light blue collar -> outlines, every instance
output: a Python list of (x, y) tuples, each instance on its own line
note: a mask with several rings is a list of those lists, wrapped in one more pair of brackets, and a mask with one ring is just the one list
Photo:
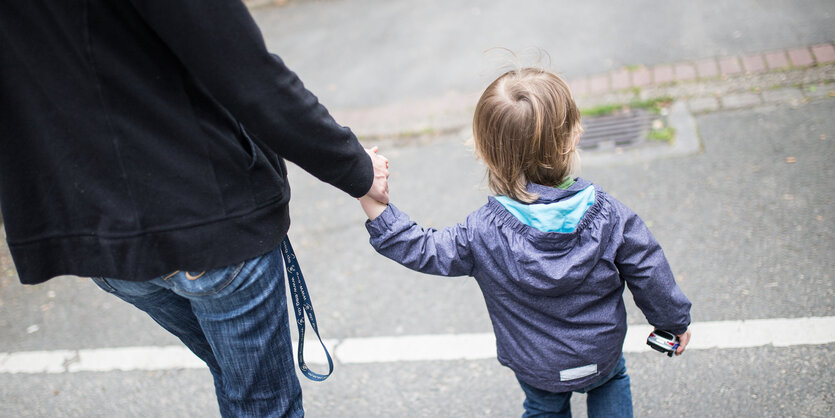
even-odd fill
[(506, 196), (496, 196), (495, 199), (521, 222), (529, 226), (544, 232), (572, 233), (576, 229), (586, 212), (595, 202), (595, 189), (593, 185), (586, 184), (583, 189), (564, 199), (545, 203), (524, 204)]

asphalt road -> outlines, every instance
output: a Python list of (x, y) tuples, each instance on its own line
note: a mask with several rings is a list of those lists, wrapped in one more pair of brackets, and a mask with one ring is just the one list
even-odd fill
[[(291, 3), (289, 7), (257, 9), (255, 14), (272, 50), (282, 55), (330, 108), (371, 106), (481, 89), (505, 58), (482, 52), (497, 45), (517, 50), (538, 46), (550, 52), (553, 67), (571, 77), (634, 64), (654, 64), (831, 42), (835, 37), (831, 1), (640, 2), (426, 1), (338, 0)], [(833, 276), (835, 145), (835, 99), (825, 98), (796, 106), (776, 105), (708, 114), (696, 117), (703, 150), (697, 154), (610, 166), (588, 166), (583, 173), (643, 216), (666, 251), (683, 291), (692, 299), (694, 322), (835, 316)], [(304, 269), (325, 339), (492, 332), (479, 290), (471, 279), (420, 276), (374, 254), (368, 243), (361, 210), (355, 201), (291, 166), (293, 192), (291, 236)], [(828, 417), (835, 415), (835, 344), (696, 350), (672, 360), (653, 352), (626, 354), (637, 416), (747, 417), (778, 416)], [(324, 383), (303, 382), (306, 408), (310, 417), (353, 417), (520, 416), (522, 395), (511, 372), (490, 360), (338, 364), (334, 375)], [(19, 285), (6, 248), (0, 245), (0, 353), (89, 348), (179, 345), (178, 341), (138, 311), (94, 287), (88, 279), (65, 277), (32, 288)], [(207, 370), (175, 370), (24, 374), (0, 373), (0, 417), (152, 416), (157, 417), (218, 416), (213, 387)], [(483, 171), (459, 135), (389, 144), (381, 151), (392, 160), (392, 201), (425, 226), (442, 227), (459, 221), (486, 201)], [(645, 323), (639, 311), (629, 304), (629, 324)], [(574, 396), (575, 415), (583, 416), (582, 396)]]
[[(833, 165), (833, 98), (795, 107), (777, 106), (711, 114), (696, 118), (704, 151), (694, 155), (612, 167), (587, 167), (582, 175), (594, 181), (642, 214), (663, 246), (683, 289), (693, 302), (693, 321), (833, 316)], [(481, 297), (472, 279), (420, 276), (371, 253), (358, 204), (295, 168), (291, 172), (294, 193), (292, 238), (305, 271), (325, 338), (490, 332), (490, 326)], [(698, 350), (672, 360), (653, 352), (626, 354), (632, 380), (636, 416), (833, 416), (835, 344), (801, 346)], [(303, 382), (309, 417), (409, 416), (519, 416), (522, 397), (512, 374), (493, 360), (341, 364), (326, 383)], [(166, 370), (162, 371), (37, 374), (0, 374), (0, 416), (211, 416), (217, 414), (210, 376), (206, 370)], [(36, 287), (20, 287), (10, 275), (8, 255), (3, 255), (0, 297), (0, 352), (178, 344), (139, 312), (96, 289), (85, 279), (61, 278)], [(385, 150), (392, 161), (392, 200), (425, 226), (444, 226), (460, 220), (485, 201), (481, 168), (459, 137), (446, 137)], [(639, 312), (630, 306), (629, 323), (645, 323)], [(582, 417), (582, 396), (574, 396), (575, 411)]]
[[(427, 97), (434, 98), (451, 91), (462, 93), (478, 92), (490, 82), (501, 68), (510, 65), (543, 63), (571, 78), (634, 65), (653, 65), (706, 58), (769, 51), (832, 41), (835, 37), (835, 11), (830, 0), (767, 0), (652, 1), (594, 0), (578, 2), (527, 0), (474, 1), (421, 0), (419, 4), (408, 0), (311, 0), (292, 2), (287, 7), (255, 9), (254, 15), (272, 50), (282, 56), (329, 108), (383, 105)], [(505, 48), (519, 54), (518, 60), (495, 48)], [(551, 58), (538, 59), (540, 49)]]

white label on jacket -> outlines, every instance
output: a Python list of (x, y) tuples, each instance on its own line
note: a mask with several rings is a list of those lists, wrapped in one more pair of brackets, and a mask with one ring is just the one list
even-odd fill
[(560, 371), (560, 381), (566, 381), (573, 380), (585, 377), (597, 373), (597, 364), (592, 364), (588, 365), (579, 367)]

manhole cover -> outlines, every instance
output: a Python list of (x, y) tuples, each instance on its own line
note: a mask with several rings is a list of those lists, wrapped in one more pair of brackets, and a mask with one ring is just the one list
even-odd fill
[(636, 109), (617, 114), (582, 118), (584, 131), (579, 142), (579, 147), (584, 150), (598, 150), (620, 148), (624, 148), (639, 145), (643, 142), (651, 129), (653, 120), (659, 116), (642, 109)]

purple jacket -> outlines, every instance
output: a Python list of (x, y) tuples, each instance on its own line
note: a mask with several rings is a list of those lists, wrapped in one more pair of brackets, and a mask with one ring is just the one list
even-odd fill
[[(588, 181), (579, 178), (568, 190), (531, 184), (527, 188), (541, 197), (533, 204), (506, 208), (507, 198), (489, 197), (487, 204), (470, 214), (463, 223), (440, 230), (421, 228), (392, 204), (376, 219), (367, 223), (371, 243), (378, 252), (416, 271), (445, 276), (473, 275), (482, 290), (496, 335), (498, 360), (516, 373), (519, 379), (535, 387), (554, 392), (565, 392), (585, 387), (611, 372), (621, 357), (626, 328), (626, 315), (622, 294), (626, 284), (651, 325), (680, 335), (690, 324), (690, 303), (677, 285), (661, 248), (641, 219), (632, 211)], [(569, 232), (550, 232), (547, 223), (574, 216), (577, 222), (568, 222)], [(534, 209), (534, 221), (518, 210)]]

